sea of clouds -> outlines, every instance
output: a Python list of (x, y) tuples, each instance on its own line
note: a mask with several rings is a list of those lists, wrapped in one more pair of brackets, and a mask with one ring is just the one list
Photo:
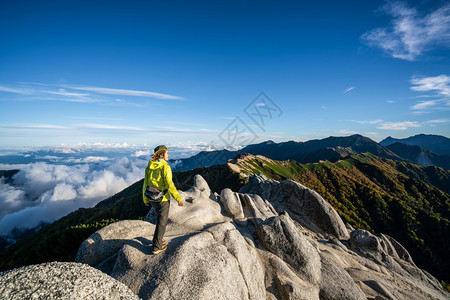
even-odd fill
[(33, 228), (45, 223), (50, 223), (76, 209), (82, 207), (92, 207), (100, 201), (122, 190), (142, 178), (148, 161), (143, 157), (119, 157), (97, 163), (91, 163), (85, 162), (73, 165), (52, 164), (45, 162), (39, 162), (27, 164), (21, 167), (19, 172), (7, 183), (4, 178), (0, 178), (0, 236), (10, 236), (13, 230), (25, 230)]
[[(6, 170), (19, 169), (18, 173), (11, 178), (0, 177), (0, 237), (11, 240), (17, 233), (42, 226), (56, 220), (81, 207), (93, 207), (99, 202), (121, 191), (144, 177), (144, 172), (153, 151), (144, 148), (140, 149), (126, 145), (122, 147), (96, 147), (69, 147), (33, 150), (20, 153), (9, 152), (5, 154), (0, 154), (0, 170)], [(171, 159), (176, 159), (189, 157), (203, 150), (217, 150), (206, 144), (171, 148)]]

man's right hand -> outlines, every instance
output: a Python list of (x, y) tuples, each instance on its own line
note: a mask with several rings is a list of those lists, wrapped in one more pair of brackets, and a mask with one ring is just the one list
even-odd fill
[(179, 201), (181, 202), (178, 202), (178, 206), (184, 206), (184, 205), (183, 201)]

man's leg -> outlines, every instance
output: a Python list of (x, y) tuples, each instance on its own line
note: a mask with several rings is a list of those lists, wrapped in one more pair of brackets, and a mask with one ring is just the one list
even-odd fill
[(152, 206), (153, 206), (157, 214), (157, 219), (156, 226), (153, 238), (153, 249), (161, 249), (162, 247), (162, 239), (164, 235), (165, 232), (168, 219), (169, 213), (170, 204), (168, 200), (164, 202), (156, 203), (152, 202)]

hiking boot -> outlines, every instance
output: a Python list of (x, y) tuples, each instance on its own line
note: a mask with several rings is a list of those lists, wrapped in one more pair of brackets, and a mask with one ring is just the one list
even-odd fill
[(157, 254), (163, 252), (165, 249), (166, 251), (166, 244), (163, 244), (161, 249), (154, 249), (152, 253), (155, 254)]
[[(163, 238), (162, 239), (162, 243), (165, 243), (166, 240)], [(153, 240), (152, 243), (153, 245)]]

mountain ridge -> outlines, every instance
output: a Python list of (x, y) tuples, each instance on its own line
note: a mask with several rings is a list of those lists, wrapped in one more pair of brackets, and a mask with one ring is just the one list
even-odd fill
[(438, 166), (446, 169), (450, 169), (450, 155), (443, 155), (437, 154), (431, 151), (416, 145), (410, 145), (398, 142), (393, 143), (385, 147), (387, 148), (401, 157), (409, 161), (420, 165), (429, 166)]
[[(339, 151), (332, 152), (330, 149), (344, 149), (348, 148), (348, 153), (358, 153), (369, 152), (381, 157), (402, 160), (398, 155), (367, 137), (357, 134), (346, 137), (331, 137), (303, 142), (298, 142), (292, 141), (277, 143), (269, 140), (258, 144), (253, 144), (236, 151), (222, 150), (208, 151), (203, 151), (189, 158), (177, 160), (171, 160), (174, 164), (174, 170), (179, 171), (201, 166), (210, 166), (216, 164), (222, 164), (242, 153), (251, 153), (255, 155), (261, 155), (278, 160), (283, 160), (294, 159), (301, 163), (317, 162), (315, 160), (334, 160), (340, 157)], [(327, 153), (327, 157), (321, 157), (319, 152)]]
[(397, 139), (389, 136), (381, 141), (380, 140), (380, 144), (386, 147), (387, 146), (396, 142), (398, 142), (413, 146), (419, 146), (423, 148), (431, 151), (437, 154), (446, 155), (450, 154), (450, 139), (444, 136), (439, 135), (427, 134), (420, 134), (406, 138)]

